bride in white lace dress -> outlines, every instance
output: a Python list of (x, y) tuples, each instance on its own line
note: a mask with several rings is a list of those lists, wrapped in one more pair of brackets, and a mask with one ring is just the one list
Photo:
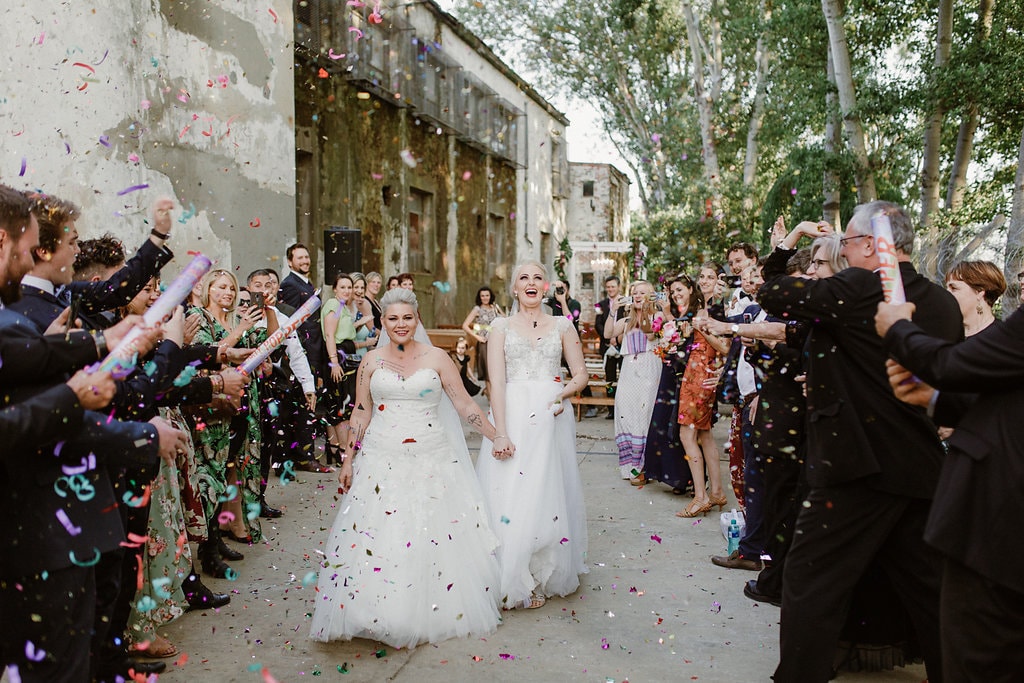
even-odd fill
[[(544, 604), (546, 596), (565, 596), (579, 588), (579, 575), (586, 572), (587, 531), (582, 486), (576, 460), (574, 416), (567, 399), (587, 385), (588, 377), (579, 338), (570, 319), (548, 315), (540, 308), (547, 284), (544, 267), (537, 263), (524, 263), (514, 270), (512, 289), (519, 311), (492, 324), (488, 347), (488, 368), (492, 383), (491, 408), (496, 429), (516, 444), (515, 453), (495, 450), (485, 438), (477, 462), (477, 473), (484, 491), (493, 528), (499, 539), (498, 557), (501, 570), (500, 592), (505, 608), (536, 608)], [(561, 376), (561, 360), (564, 354), (573, 379), (564, 383)], [(506, 448), (501, 439), (494, 446)]]
[[(495, 429), (464, 390), (459, 371), (445, 352), (414, 338), (419, 321), (414, 293), (396, 288), (381, 298), (384, 328), (391, 342), (367, 354), (358, 371), (350, 440), (338, 477), (344, 494), (324, 553), (310, 637), (323, 641), (361, 637), (401, 647), (493, 632), (500, 621), (499, 569), (494, 553), (497, 541), (488, 521), (483, 500), (457, 417), (446, 419), (447, 395), (462, 416), (487, 438), (496, 439)], [(516, 451), (507, 439), (497, 439), (501, 457)]]

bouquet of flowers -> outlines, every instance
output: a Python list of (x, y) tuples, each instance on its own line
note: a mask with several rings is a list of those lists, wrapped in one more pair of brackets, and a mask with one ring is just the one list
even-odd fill
[(652, 322), (652, 332), (654, 336), (653, 342), (654, 346), (653, 350), (661, 359), (666, 360), (679, 353), (679, 345), (684, 343), (689, 334), (684, 334), (690, 323), (686, 320), (679, 320), (657, 316)]

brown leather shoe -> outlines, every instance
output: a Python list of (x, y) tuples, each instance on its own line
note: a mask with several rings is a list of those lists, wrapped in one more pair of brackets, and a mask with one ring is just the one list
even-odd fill
[(710, 561), (717, 566), (733, 569), (742, 569), (752, 571), (759, 571), (763, 568), (760, 559), (754, 560), (742, 557), (737, 549), (727, 557), (721, 556), (712, 556)]

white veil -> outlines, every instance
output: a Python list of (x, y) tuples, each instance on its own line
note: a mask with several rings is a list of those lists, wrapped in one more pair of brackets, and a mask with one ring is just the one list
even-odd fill
[[(466, 442), (461, 419), (450, 398), (447, 393), (443, 391), (439, 407), (439, 413), (441, 420), (441, 425), (456, 455), (475, 481), (476, 477), (475, 471)], [(414, 340), (428, 346), (433, 346), (421, 321), (419, 321), (414, 336)], [(378, 350), (391, 343), (386, 331), (382, 328), (379, 332), (380, 338), (376, 346)]]

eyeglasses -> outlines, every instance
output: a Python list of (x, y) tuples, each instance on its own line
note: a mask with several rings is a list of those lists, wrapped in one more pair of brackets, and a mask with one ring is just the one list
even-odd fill
[(839, 243), (844, 246), (846, 242), (852, 240), (868, 237), (873, 237), (872, 235), (868, 235), (857, 235), (840, 238)]
[(812, 266), (816, 269), (824, 265), (826, 266), (829, 265), (829, 260), (825, 259), (812, 259), (810, 262), (810, 266)]
[(252, 303), (251, 299), (239, 299), (238, 304), (238, 305), (243, 306), (250, 306), (253, 304)]

